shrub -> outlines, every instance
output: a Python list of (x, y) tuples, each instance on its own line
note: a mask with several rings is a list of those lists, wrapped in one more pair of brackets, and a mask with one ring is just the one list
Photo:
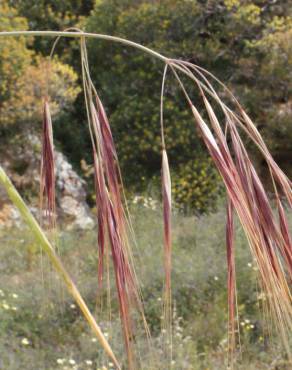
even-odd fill
[(193, 160), (191, 160), (185, 164), (181, 164), (173, 177), (173, 193), (176, 204), (177, 202), (177, 207), (185, 212), (194, 211), (198, 213), (205, 213), (214, 210), (217, 204), (219, 199), (223, 192), (223, 188), (219, 174), (214, 167), (210, 158), (202, 157), (197, 157)]

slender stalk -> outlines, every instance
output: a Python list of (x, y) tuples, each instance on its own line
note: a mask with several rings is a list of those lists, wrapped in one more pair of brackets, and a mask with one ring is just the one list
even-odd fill
[(35, 237), (40, 244), (42, 248), (47, 254), (52, 264), (65, 283), (70, 294), (72, 295), (90, 326), (97, 337), (100, 343), (108, 355), (114, 363), (117, 369), (121, 369), (121, 368), (110, 346), (83, 299), (74, 283), (47, 238), (34, 217), (31, 213), (18, 192), (17, 191), (6, 174), (3, 168), (0, 165), (0, 180), (13, 204), (17, 207), (23, 218), (33, 233)]
[(108, 35), (93, 33), (81, 32), (59, 31), (12, 31), (10, 32), (0, 32), (0, 37), (3, 36), (5, 37), (10, 36), (48, 36), (57, 37), (61, 36), (66, 37), (79, 37), (94, 38), (106, 40), (121, 43), (141, 50), (161, 60), (166, 63), (168, 63), (168, 58), (153, 50), (144, 46), (129, 40), (118, 37)]

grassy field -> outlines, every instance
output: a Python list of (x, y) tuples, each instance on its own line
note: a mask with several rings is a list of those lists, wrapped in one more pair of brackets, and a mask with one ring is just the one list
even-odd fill
[[(65, 290), (34, 242), (27, 229), (0, 230), (0, 369), (10, 370), (97, 369), (110, 369), (114, 366), (106, 358), (74, 303)], [(174, 215), (173, 277), (174, 327), (172, 369), (227, 369), (227, 314), (225, 232), (225, 215), (223, 207), (217, 213), (199, 218)], [(162, 308), (163, 271), (162, 266), (162, 229), (161, 212), (152, 201), (144, 202), (131, 205), (137, 245), (134, 249), (137, 274), (142, 284), (146, 315), (153, 334), (153, 351), (149, 354), (145, 341), (137, 328), (137, 342), (144, 369), (168, 369), (163, 353), (160, 328)], [(271, 328), (263, 319), (262, 304), (266, 298), (258, 291), (257, 272), (245, 238), (237, 222), (236, 227), (236, 246), (239, 322), (241, 338), (241, 350), (236, 353), (238, 369), (290, 369), (276, 336), (268, 333)], [(65, 264), (89, 306), (96, 314), (97, 320), (109, 339), (118, 358), (123, 360), (123, 347), (113, 286), (111, 303), (112, 319), (110, 324), (107, 311), (96, 304), (97, 292), (97, 251), (95, 231), (82, 232), (73, 230), (60, 232), (60, 253)], [(106, 293), (102, 292), (103, 301), (106, 301)]]

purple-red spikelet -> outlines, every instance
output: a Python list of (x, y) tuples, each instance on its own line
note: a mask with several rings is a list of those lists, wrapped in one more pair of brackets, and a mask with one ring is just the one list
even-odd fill
[(164, 259), (165, 281), (165, 305), (164, 312), (166, 327), (168, 336), (171, 336), (171, 271), (171, 208), (171, 182), (169, 166), (167, 154), (165, 148), (162, 151), (162, 190), (163, 210), (164, 232)]
[(40, 182), (40, 208), (42, 212), (43, 210), (46, 218), (47, 218), (49, 226), (51, 228), (55, 226), (55, 173), (54, 152), (53, 137), (52, 122), (50, 113), (49, 104), (46, 99), (44, 103), (43, 114), (42, 137), (41, 167)]
[[(291, 272), (292, 272), (292, 242), (289, 230), (287, 218), (282, 204), (279, 198), (277, 200), (278, 211), (279, 213), (279, 221), (281, 233), (284, 241), (284, 251), (287, 262), (288, 265)], [(291, 284), (292, 282), (292, 274), (291, 276)]]
[(105, 249), (106, 227), (107, 214), (106, 193), (106, 189), (102, 172), (101, 164), (98, 160), (97, 154), (94, 148), (93, 154), (94, 164), (95, 187), (96, 201), (96, 207), (98, 211), (97, 215), (98, 229), (98, 246), (99, 246), (98, 250), (99, 254), (98, 265), (98, 277), (99, 289), (103, 288), (102, 287), (104, 271), (104, 259)]
[[(226, 145), (224, 135), (216, 135), (216, 140), (211, 131), (200, 115), (196, 108), (192, 105), (192, 110), (197, 123), (201, 131), (203, 139), (225, 183), (228, 195), (237, 212), (242, 225), (246, 233), (253, 254), (258, 266), (261, 278), (261, 284), (268, 297), (268, 304), (278, 327), (282, 335), (287, 351), (289, 347), (287, 336), (292, 327), (292, 318), (291, 295), (281, 260), (275, 251), (278, 250), (283, 257), (290, 272), (289, 263), (285, 251), (284, 240), (274, 220), (269, 203), (262, 185), (235, 131), (232, 133), (232, 137), (237, 166), (234, 162)], [(224, 147), (224, 154), (221, 152)], [(210, 117), (210, 121), (215, 120)]]
[(292, 195), (291, 182), (279, 167), (271, 155), (267, 147), (255, 125), (254, 125), (252, 121), (243, 109), (239, 105), (239, 109), (247, 131), (252, 140), (257, 144), (270, 168), (275, 179), (284, 193), (290, 207), (292, 207)]
[(226, 233), (227, 262), (228, 279), (227, 277), (228, 301), (229, 314), (228, 333), (228, 342), (229, 354), (230, 358), (229, 361), (232, 367), (233, 365), (233, 352), (235, 348), (235, 323), (236, 301), (236, 286), (235, 263), (234, 238), (234, 225), (233, 206), (228, 196), (227, 201), (227, 210)]
[(110, 245), (120, 309), (120, 314), (128, 360), (128, 365), (129, 369), (134, 369), (134, 357), (132, 348), (133, 334), (133, 324), (130, 313), (133, 303), (137, 303), (139, 307), (139, 294), (134, 272), (130, 260), (127, 236), (125, 213), (122, 201), (119, 169), (117, 160), (117, 156), (109, 123), (105, 111), (99, 98), (97, 98), (97, 111), (93, 102), (91, 105), (91, 113), (97, 150), (94, 149), (94, 164), (96, 188), (96, 204), (98, 213), (99, 245), (99, 271), (98, 273), (100, 285), (103, 279), (105, 243), (106, 234)]

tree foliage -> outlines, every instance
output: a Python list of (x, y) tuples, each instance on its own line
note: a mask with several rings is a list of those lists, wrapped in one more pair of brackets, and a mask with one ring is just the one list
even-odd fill
[[(55, 59), (51, 61), (37, 54), (29, 48), (33, 40), (22, 37), (15, 38), (0, 38), (0, 52), (1, 56), (0, 63), (0, 128), (2, 131), (8, 128), (13, 134), (15, 129), (19, 133), (19, 127), (23, 128), (28, 122), (29, 126), (40, 121), (42, 108), (42, 103), (44, 96), (49, 95), (51, 99), (52, 114), (55, 115), (65, 109), (75, 101), (76, 97), (81, 90), (77, 83), (77, 75), (70, 66), (63, 63), (59, 60)], [(26, 19), (19, 16), (16, 9), (9, 6), (6, 1), (0, 7), (0, 30), (4, 31), (21, 30), (28, 28), (28, 23)]]
[[(243, 104), (255, 121), (280, 165), (291, 172), (290, 160), (292, 151), (291, 110), (291, 60), (292, 56), (291, 39), (292, 31), (291, 11), (288, 2), (276, 0), (168, 0), (160, 1), (146, 0), (50, 1), (5, 0), (0, 13), (0, 29), (61, 29), (77, 25), (89, 31), (121, 36), (146, 45), (166, 55), (191, 61), (209, 70), (227, 84)], [(160, 92), (163, 67), (161, 62), (153, 59), (137, 50), (99, 40), (90, 40), (88, 43), (91, 73), (109, 114), (126, 182), (134, 190), (144, 190), (150, 181), (160, 177), (160, 149), (159, 116)], [(194, 128), (194, 124), (184, 98), (170, 73), (168, 72), (165, 95), (165, 114), (166, 142), (173, 174), (181, 174), (184, 185), (174, 179), (176, 200), (184, 200), (187, 189), (202, 176), (195, 163), (207, 164), (206, 152)], [(39, 38), (32, 40), (17, 39), (1, 40), (0, 83), (1, 103), (8, 100), (10, 88), (34, 58), (31, 49), (38, 53), (48, 53), (52, 40)], [(81, 93), (74, 104), (73, 111), (63, 110), (55, 130), (64, 150), (77, 165), (82, 158), (91, 163), (90, 140), (86, 133), (85, 113)], [(206, 207), (196, 206), (198, 195), (195, 191), (187, 196), (188, 201), (201, 210), (207, 210), (220, 191), (220, 186), (215, 172), (207, 173), (214, 181), (206, 187), (204, 181), (199, 181)], [(77, 42), (62, 41), (56, 50), (61, 61), (69, 62), (80, 75), (80, 59)], [(260, 157), (255, 149), (255, 157), (261, 166)], [(192, 86), (187, 86), (195, 94)]]
[[(32, 53), (27, 47), (30, 40), (24, 37), (17, 38), (1, 38), (0, 43), (0, 56), (1, 54), (0, 62), (0, 108), (2, 103), (2, 102), (9, 98), (12, 86), (17, 79), (22, 74), (26, 67), (30, 65), (31, 61)], [(22, 30), (28, 28), (27, 20), (23, 17), (18, 16), (16, 9), (9, 7), (7, 3), (1, 1), (0, 6), (0, 31), (5, 31)]]
[(10, 93), (10, 98), (3, 103), (1, 110), (0, 124), (4, 127), (14, 124), (25, 124), (29, 123), (31, 127), (33, 123), (40, 122), (44, 97), (48, 96), (50, 103), (50, 108), (52, 116), (54, 117), (63, 110), (65, 110), (75, 101), (76, 97), (80, 91), (80, 87), (77, 84), (77, 75), (70, 66), (64, 64), (57, 60), (50, 61), (39, 57), (34, 59), (34, 64), (27, 67), (22, 74), (16, 81)]
[[(84, 16), (88, 15), (94, 4), (94, 0), (4, 0), (17, 9), (19, 14), (28, 20), (29, 29), (34, 30), (63, 30), (66, 28), (75, 26)], [(34, 49), (45, 54), (49, 52), (51, 45), (51, 40), (46, 38), (35, 38), (33, 44)], [(70, 40), (65, 40), (64, 44), (69, 52)]]

